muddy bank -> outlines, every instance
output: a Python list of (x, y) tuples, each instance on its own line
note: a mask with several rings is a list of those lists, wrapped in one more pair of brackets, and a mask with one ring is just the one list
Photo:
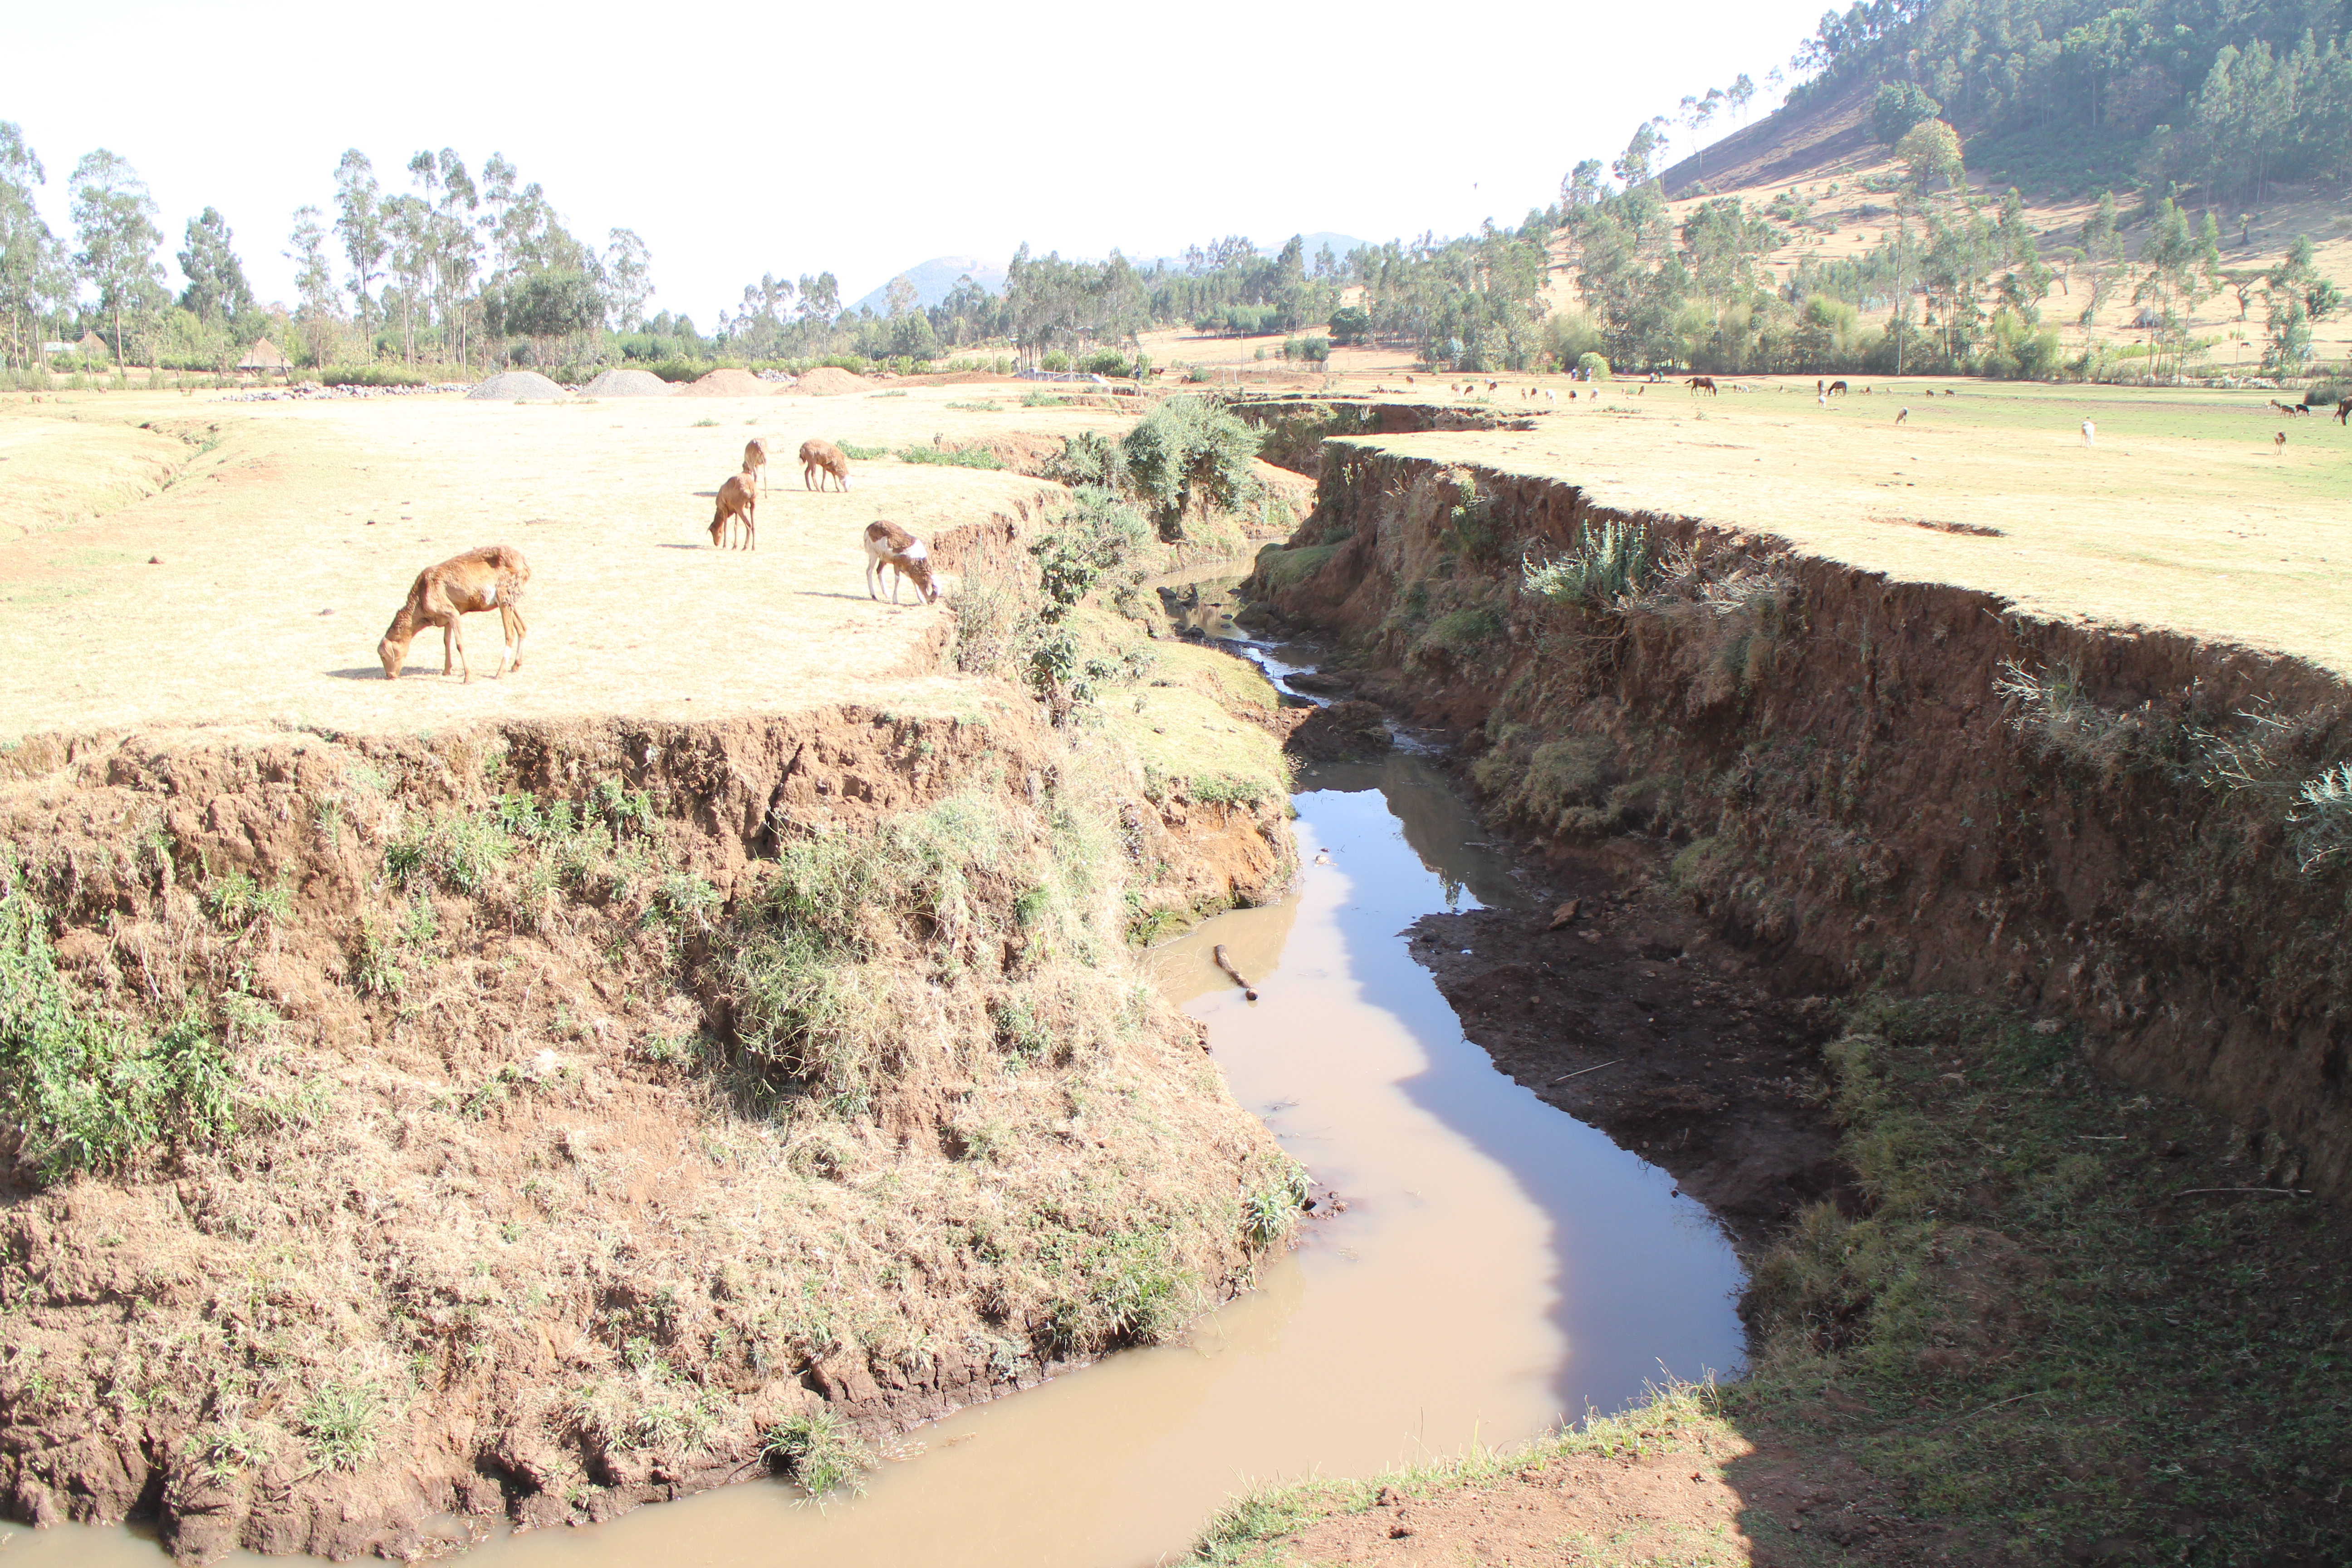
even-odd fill
[(13, 1325), (0, 1378), (0, 1504), (26, 1521), (157, 1520), (173, 1552), (415, 1552), (434, 1513), (504, 1514), (527, 1526), (583, 1521), (777, 1468), (814, 1483), (881, 1436), (1120, 1345), (1150, 1342), (1239, 1288), (1286, 1229), (1294, 1167), (1227, 1093), (1191, 1027), (1129, 972), (1128, 900), (1180, 874), (1185, 896), (1265, 896), (1287, 875), (1279, 805), (1154, 794), (1116, 738), (1047, 731), (1026, 700), (984, 697), (960, 717), (841, 709), (702, 725), (630, 722), (487, 726), (415, 741), (224, 731), (35, 739), (0, 770), (0, 1042), (9, 1112), (0, 1268)]
[[(1865, 986), (1967, 992), (2081, 1019), (2091, 1059), (2130, 1082), (2175, 1090), (2232, 1119), (2250, 1181), (2352, 1195), (2352, 1068), (2339, 1018), (2352, 983), (2339, 933), (2347, 878), (2325, 821), (2291, 821), (2297, 790), (2342, 754), (2347, 695), (2336, 679), (2300, 663), (2170, 637), (2030, 620), (1983, 593), (1886, 580), (1688, 519), (1621, 514), (1591, 505), (1574, 484), (1397, 457), (1367, 441), (1327, 446), (1316, 514), (1286, 548), (1263, 554), (1250, 589), (1289, 624), (1331, 628), (1347, 642), (1344, 684), (1454, 737), (1498, 816), (1567, 853), (1631, 830), (1671, 845), (1673, 885), (1718, 932), (1762, 954), (1796, 992)], [(1645, 529), (1656, 560), (1633, 592), (1547, 595), (1528, 587), (1522, 563), (1573, 562), (1583, 541), (1615, 524)]]

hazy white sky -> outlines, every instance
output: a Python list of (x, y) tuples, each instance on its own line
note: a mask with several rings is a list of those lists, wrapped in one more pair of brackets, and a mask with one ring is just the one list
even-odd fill
[(1041, 254), (1153, 256), (1230, 232), (1273, 243), (1297, 231), (1331, 230), (1376, 240), (1517, 219), (1551, 198), (1574, 159), (1614, 156), (1640, 121), (1746, 71), (1760, 85), (1811, 29), (1822, 0), (1305, 5), (1216, 0), (1154, 7), (1055, 0), (822, 6), (693, 0), (639, 5), (153, 4), (103, 0), (91, 6), (29, 5), (14, 15), (0, 119), (18, 121), (50, 174), (40, 200), (55, 232), (69, 233), (65, 178), (80, 154), (102, 144), (132, 162), (162, 206), (167, 266), (188, 218), (210, 204), (225, 214), (258, 294), (291, 298), (285, 236), (298, 205), (331, 205), (333, 169), (346, 146), (368, 153), (387, 189), (404, 188), (412, 153), (454, 146), (472, 169), (499, 151), (544, 188), (574, 232), (601, 246), (612, 226), (634, 226), (652, 247), (657, 308), (688, 310), (706, 331), (758, 276), (835, 270), (848, 300), (935, 254), (971, 254), (1000, 262), (1025, 239)]

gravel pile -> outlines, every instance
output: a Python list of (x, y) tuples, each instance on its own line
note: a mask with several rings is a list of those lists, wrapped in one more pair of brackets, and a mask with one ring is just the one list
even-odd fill
[(580, 395), (595, 397), (669, 396), (676, 391), (671, 384), (648, 372), (635, 369), (613, 368), (604, 371), (580, 389)]
[(570, 395), (557, 383), (537, 372), (515, 371), (493, 375), (477, 385), (467, 394), (469, 399), (511, 401), (539, 401), (565, 399)]

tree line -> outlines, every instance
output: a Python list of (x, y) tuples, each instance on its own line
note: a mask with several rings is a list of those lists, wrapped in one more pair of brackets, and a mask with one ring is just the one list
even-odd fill
[(18, 125), (0, 121), (0, 358), (11, 366), (37, 363), (44, 342), (93, 332), (116, 363), (225, 369), (241, 348), (268, 334), (314, 364), (346, 358), (473, 365), (560, 357), (572, 341), (617, 327), (636, 331), (653, 290), (649, 248), (632, 229), (614, 228), (601, 252), (571, 233), (537, 182), (525, 184), (511, 162), (494, 153), (474, 175), (456, 150), (419, 151), (405, 163), (406, 188), (387, 188), (364, 152), (347, 150), (335, 171), (331, 203), (296, 210), (285, 254), (296, 266), (296, 302), (268, 307), (257, 301), (226, 219), (212, 206), (188, 221), (176, 261), (187, 286), (175, 297), (166, 288), (158, 205), (131, 163), (103, 147), (80, 158), (67, 179), (73, 234), (54, 235), (34, 204), (48, 173)]

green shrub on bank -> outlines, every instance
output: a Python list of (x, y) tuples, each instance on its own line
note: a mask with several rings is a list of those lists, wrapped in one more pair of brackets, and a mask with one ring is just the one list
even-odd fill
[(840, 1492), (861, 1496), (865, 1490), (864, 1474), (875, 1462), (834, 1409), (823, 1405), (811, 1412), (793, 1415), (769, 1426), (762, 1435), (761, 1452), (773, 1468), (792, 1476), (811, 1496), (821, 1499)]
[(107, 1017), (72, 996), (58, 973), (45, 910), (20, 886), (0, 897), (0, 1105), (23, 1142), (23, 1156), (46, 1180), (118, 1170), (162, 1143), (204, 1145), (227, 1139), (238, 1131), (242, 1101), (236, 1071), (215, 1031), (192, 1014), (155, 1032)]
[(1605, 607), (1638, 593), (1657, 563), (1657, 553), (1648, 531), (1642, 524), (1610, 521), (1596, 530), (1587, 526), (1566, 555), (1539, 565), (1530, 561), (1523, 563), (1523, 582), (1526, 591), (1557, 602), (1575, 604), (1592, 610)]
[(865, 461), (876, 460), (889, 455), (889, 450), (886, 446), (866, 447), (851, 442), (844, 441), (838, 444), (845, 457), (853, 460)]

